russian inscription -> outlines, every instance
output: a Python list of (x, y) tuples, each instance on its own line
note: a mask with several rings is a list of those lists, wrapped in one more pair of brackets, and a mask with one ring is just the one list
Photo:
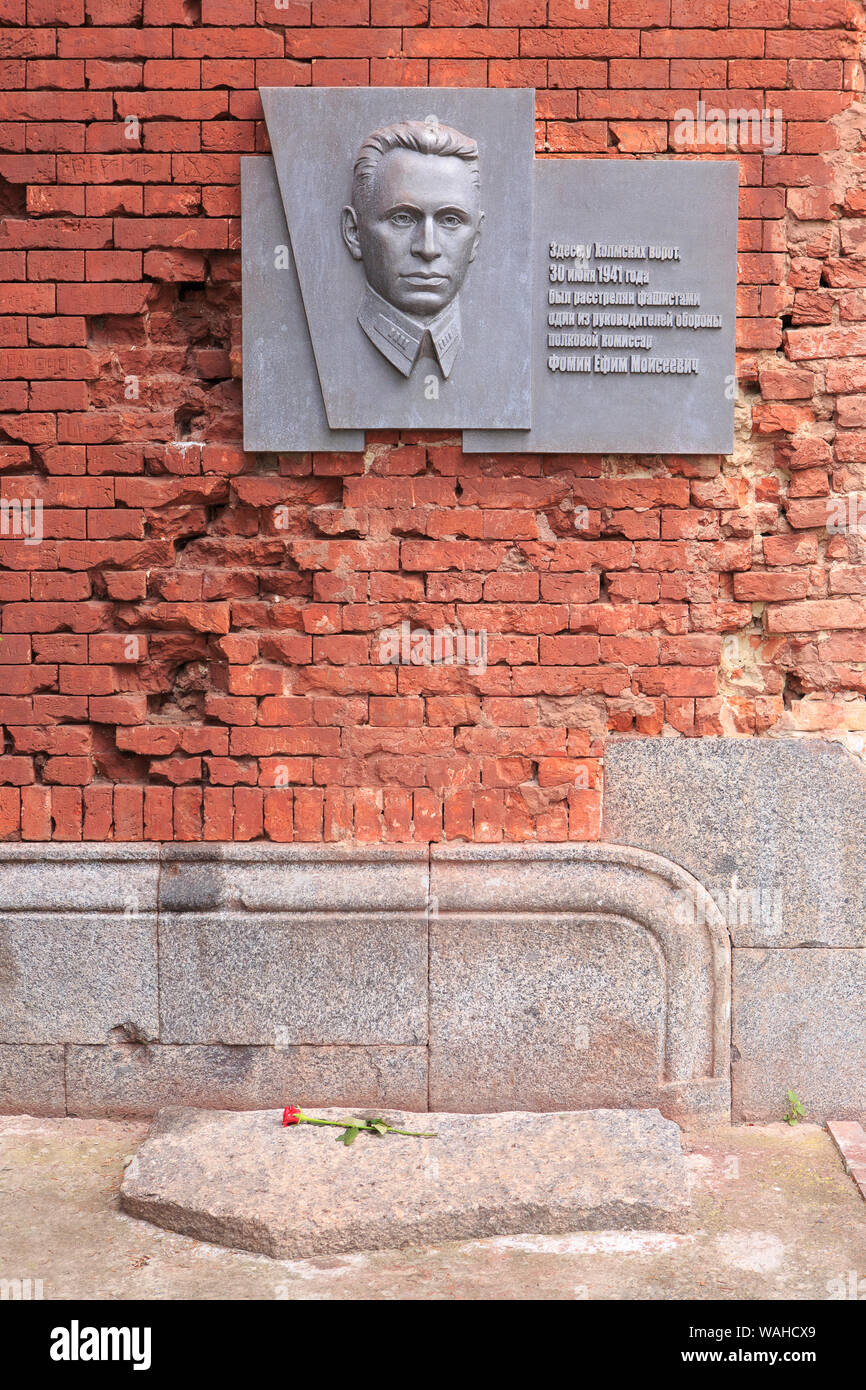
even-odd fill
[(673, 329), (688, 329), (696, 333), (724, 327), (721, 313), (690, 312), (701, 308), (701, 292), (693, 289), (652, 290), (651, 265), (682, 262), (681, 249), (675, 245), (630, 245), (600, 242), (576, 243), (553, 241), (549, 245), (547, 343), (547, 365), (550, 372), (657, 375), (698, 375), (701, 364), (698, 355), (664, 355), (665, 334)]
[(463, 431), (466, 451), (729, 453), (733, 446), (733, 410), (729, 386), (734, 370), (737, 166), (699, 161), (573, 161), (539, 160), (535, 174), (535, 268), (533, 354), (533, 423), (529, 432)]

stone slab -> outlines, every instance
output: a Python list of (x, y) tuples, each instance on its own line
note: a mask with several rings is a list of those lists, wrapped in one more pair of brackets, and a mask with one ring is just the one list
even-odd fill
[(242, 283), (244, 448), (248, 451), (360, 451), (366, 442), (362, 431), (334, 431), (328, 427), (282, 201), (271, 157), (242, 157), (241, 162), (242, 217)]
[(427, 849), (401, 846), (383, 852), (350, 846), (219, 845), (165, 845), (159, 899), (161, 910), (177, 911), (228, 908), (261, 912), (381, 910), (426, 909), (428, 886)]
[[(430, 1095), (436, 1108), (475, 1111), (518, 1106), (539, 1109), (633, 1104), (658, 1105), (666, 1115), (728, 1115), (730, 943), (700, 885), (679, 867), (641, 850), (603, 844), (558, 846), (434, 846), (431, 852), (430, 998)], [(684, 905), (701, 909), (683, 915)]]
[(732, 1106), (734, 1122), (782, 1119), (787, 1107), (787, 1088), (794, 1090), (805, 1109), (807, 1120), (858, 1119), (866, 1112), (866, 950), (834, 949), (773, 950), (741, 949), (733, 952)]
[[(410, 1129), (436, 1131), (436, 1139), (360, 1135), (350, 1148), (334, 1141), (340, 1132), (306, 1125), (283, 1129), (279, 1110), (240, 1114), (184, 1109), (163, 1111), (126, 1171), (120, 1195), (125, 1212), (196, 1238), (289, 1259), (516, 1233), (558, 1234), (583, 1229), (675, 1229), (685, 1221), (689, 1208), (685, 1163), (676, 1126), (653, 1110), (528, 1114), (519, 1112), (480, 1116), (406, 1112), (385, 1113), (386, 1122)], [(326, 1118), (341, 1118), (341, 1111), (311, 1112)]]
[(160, 914), (160, 1040), (164, 1042), (260, 1044), (423, 1043), (427, 1036), (427, 929), (424, 914), (392, 913), (316, 914), (242, 913), (226, 911), (218, 914)]
[(857, 1121), (840, 1121), (828, 1120), (827, 1129), (843, 1161), (846, 1173), (856, 1178), (857, 1171), (866, 1169), (866, 1132)]
[(557, 1104), (570, 1107), (656, 1104), (664, 1064), (666, 996), (663, 959), (646, 932), (623, 920), (541, 913), (475, 922), (459, 916), (438, 919), (431, 932), (431, 1103), (438, 1109), (485, 1111), (514, 1106), (545, 1110)]
[(0, 845), (0, 912), (38, 910), (56, 912), (117, 911), (130, 913), (156, 911), (160, 853), (160, 846), (131, 843), (119, 844), (65, 844), (61, 845), (25, 843)]
[(0, 1045), (0, 1113), (45, 1116), (65, 1115), (64, 1050), (63, 1046), (41, 1045)]
[[(40, 1120), (0, 1116), (3, 1275), (39, 1278), (60, 1319), (66, 1317), (57, 1301), (98, 1300), (106, 1311), (87, 1321), (129, 1321), (135, 1307), (126, 1300), (218, 1301), (213, 1312), (229, 1327), (234, 1300), (263, 1300), (286, 1325), (286, 1334), (272, 1339), (273, 1361), (297, 1379), (304, 1370), (286, 1366), (286, 1349), (292, 1354), (293, 1318), (314, 1315), (316, 1303), (338, 1318), (339, 1306), (384, 1304), (384, 1317), (408, 1316), (407, 1303), (468, 1304), (478, 1317), (495, 1301), (506, 1318), (528, 1304), (563, 1302), (577, 1329), (596, 1326), (598, 1304), (608, 1302), (631, 1322), (630, 1301), (649, 1302), (648, 1320), (655, 1319), (654, 1301), (683, 1302), (681, 1317), (713, 1326), (715, 1300), (797, 1300), (797, 1322), (812, 1309), (811, 1300), (848, 1300), (838, 1311), (850, 1333), (847, 1349), (832, 1333), (820, 1341), (821, 1368), (830, 1384), (847, 1376), (862, 1322), (853, 1303), (866, 1292), (863, 1257), (866, 1211), (826, 1132), (812, 1124), (724, 1127), (688, 1142), (693, 1204), (685, 1231), (587, 1231), (547, 1236), (528, 1233), (413, 1248), (281, 1262), (240, 1250), (195, 1243), (140, 1220), (118, 1219), (117, 1196), (125, 1165), (143, 1141), (148, 1127), (140, 1122), (87, 1119)], [(209, 1359), (198, 1340), (188, 1339), (185, 1360), (200, 1377), (225, 1361), (230, 1332), (208, 1342)], [(625, 1373), (646, 1369), (648, 1338), (637, 1339)], [(774, 1306), (785, 1316), (784, 1302), (765, 1302), (756, 1315), (776, 1320)], [(840, 1378), (827, 1370), (838, 1345)], [(769, 1368), (753, 1384), (774, 1385)], [(165, 1359), (169, 1352), (164, 1338), (154, 1343)], [(256, 1343), (254, 1360), (260, 1376), (261, 1346)], [(171, 1346), (172, 1365), (187, 1370)], [(19, 1325), (27, 1310), (18, 1303)]]
[[(688, 868), (719, 902), (731, 904), (724, 916), (735, 946), (863, 946), (866, 942), (866, 876), (863, 872), (863, 847), (866, 842), (866, 775), (860, 764), (839, 744), (809, 739), (660, 739), (613, 740), (606, 750), (603, 838), (650, 850)], [(733, 880), (738, 890), (747, 892), (749, 901), (732, 899)]]
[(51, 916), (38, 913), (0, 913), (0, 1043), (104, 1043), (115, 1028), (131, 1036), (150, 1038), (157, 1035), (157, 946), (156, 917), (153, 913), (124, 917), (113, 914), (62, 913), (62, 909)]
[[(282, 194), (328, 420), (332, 428), (527, 428), (531, 422), (530, 364), (532, 192), (535, 128), (533, 91), (453, 88), (264, 88), (261, 97)], [(357, 321), (366, 286), (363, 264), (353, 259), (341, 235), (341, 209), (351, 203), (353, 165), (363, 142), (374, 130), (409, 119), (423, 121), (431, 114), (478, 142), (483, 222), (478, 250), (459, 295), (462, 345), (446, 380), (432, 359), (418, 361), (406, 378), (371, 343)], [(431, 373), (437, 390), (427, 389)]]
[[(66, 1088), (70, 1115), (148, 1117), (164, 1106), (203, 1106), (240, 1111), (282, 1106), (290, 1098), (305, 1106), (321, 1104), (424, 1108), (427, 1098), (427, 1055), (425, 1047), (335, 1047), (293, 1046), (283, 1047), (124, 1044), (104, 1046), (73, 1046), (67, 1049)], [(6, 1050), (0, 1047), (0, 1068)]]
[[(729, 454), (733, 451), (737, 252), (738, 169), (736, 161), (547, 159), (536, 161), (534, 175), (532, 362), (532, 426), (529, 431), (464, 430), (465, 452), (626, 453)], [(699, 305), (682, 308), (640, 303), (640, 294), (699, 293)], [(710, 316), (720, 327), (655, 327), (659, 315)], [(697, 361), (697, 372), (634, 371), (632, 365), (675, 361)], [(582, 244), (591, 255), (550, 257), (551, 242), (572, 250)], [(549, 315), (584, 314), (587, 324), (550, 324)], [(648, 253), (651, 247), (678, 249), (680, 260), (651, 259)], [(617, 316), (651, 315), (649, 327), (617, 324)], [(591, 370), (552, 369), (552, 362), (590, 365)], [(568, 282), (568, 273), (593, 277), (590, 283)], [(626, 283), (625, 276), (646, 274), (647, 284)], [(607, 326), (595, 322), (598, 315), (616, 316)], [(646, 348), (633, 341), (648, 335), (653, 340)], [(630, 305), (611, 296), (634, 295)], [(630, 370), (613, 369), (625, 361)], [(550, 281), (558, 271), (564, 281)], [(625, 246), (629, 256), (615, 254)]]

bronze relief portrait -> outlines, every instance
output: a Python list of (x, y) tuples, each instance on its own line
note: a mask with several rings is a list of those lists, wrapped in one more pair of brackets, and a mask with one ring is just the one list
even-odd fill
[(357, 322), (378, 351), (407, 379), (420, 358), (433, 358), (446, 380), (450, 375), (462, 343), (460, 292), (477, 253), (483, 220), (477, 141), (429, 115), (424, 121), (407, 120), (375, 130), (363, 141), (354, 166), (351, 203), (342, 209), (341, 228), (343, 240), (354, 260), (362, 261), (367, 283)]

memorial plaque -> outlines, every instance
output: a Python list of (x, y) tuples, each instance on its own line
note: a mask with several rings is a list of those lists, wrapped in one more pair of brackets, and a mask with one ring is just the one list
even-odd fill
[(242, 219), (243, 374), (244, 448), (250, 451), (360, 451), (365, 447), (364, 432), (330, 430), (326, 417), (273, 161), (268, 157), (246, 157), (241, 159)]
[(649, 160), (537, 160), (535, 172), (534, 272), (532, 346), (532, 429), (526, 432), (465, 431), (465, 452), (730, 453), (733, 449), (738, 171), (737, 161)]
[(528, 90), (264, 88), (262, 98), (274, 157), (243, 160), (243, 274), (245, 447), (258, 450), (363, 449), (365, 429), (461, 429), (466, 452), (730, 454), (734, 424), (738, 165), (734, 159), (534, 159), (534, 93)]
[(331, 428), (528, 428), (530, 424), (531, 204), (534, 151), (534, 94), (528, 90), (263, 88), (261, 93), (328, 420)]

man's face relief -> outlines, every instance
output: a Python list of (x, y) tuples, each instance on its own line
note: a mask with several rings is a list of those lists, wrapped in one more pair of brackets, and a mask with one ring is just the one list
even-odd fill
[(368, 284), (393, 306), (416, 318), (435, 317), (455, 298), (476, 255), (482, 220), (476, 171), (464, 160), (455, 156), (430, 155), (399, 148), (384, 153), (356, 208), (346, 207), (343, 214), (343, 236), (353, 256), (363, 261)]

